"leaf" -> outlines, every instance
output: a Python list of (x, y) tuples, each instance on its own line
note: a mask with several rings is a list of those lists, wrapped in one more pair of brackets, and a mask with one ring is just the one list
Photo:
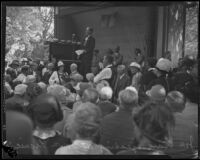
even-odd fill
[[(24, 52), (22, 55), (18, 50), (20, 49), (16, 49), (16, 45), (19, 48), (25, 52), (25, 54), (28, 54), (32, 53), (34, 49), (39, 45), (36, 45), (44, 41), (53, 35), (53, 31), (54, 25), (53, 26), (54, 14), (54, 8), (52, 7), (7, 7), (6, 10), (6, 41), (6, 46), (11, 49), (12, 49), (13, 52), (16, 52), (17, 56), (24, 56)], [(14, 48), (12, 47), (15, 46)]]

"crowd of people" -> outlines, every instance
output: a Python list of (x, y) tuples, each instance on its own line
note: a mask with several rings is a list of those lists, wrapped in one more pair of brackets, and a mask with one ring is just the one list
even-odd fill
[(170, 59), (164, 58), (157, 59), (152, 57), (148, 58), (144, 57), (139, 49), (137, 49), (137, 57), (129, 64), (123, 63), (123, 57), (119, 46), (114, 50), (109, 49), (108, 53), (104, 55), (103, 60), (98, 57), (99, 51), (95, 49), (91, 68), (91, 72), (84, 75), (80, 74), (77, 64), (73, 63), (70, 67), (70, 73), (65, 73), (65, 65), (61, 60), (43, 61), (34, 61), (25, 57), (20, 61), (14, 60), (11, 64), (6, 64), (4, 92), (5, 100), (6, 124), (6, 140), (8, 145), (16, 148), (18, 154), (41, 155), (117, 155), (164, 155), (173, 158), (181, 157), (188, 158), (194, 157), (197, 153), (198, 134), (198, 96), (199, 96), (197, 60), (190, 56), (186, 56), (180, 60), (177, 68), (173, 68)]

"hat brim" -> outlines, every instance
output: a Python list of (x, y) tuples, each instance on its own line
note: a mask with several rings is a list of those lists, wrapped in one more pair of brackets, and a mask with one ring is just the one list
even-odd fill
[(157, 70), (166, 74), (170, 72), (169, 71), (165, 71), (160, 69), (157, 67), (155, 67)]

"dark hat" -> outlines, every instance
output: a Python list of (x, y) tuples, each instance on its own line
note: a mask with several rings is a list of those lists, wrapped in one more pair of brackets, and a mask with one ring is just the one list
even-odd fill
[(10, 63), (10, 67), (11, 65), (15, 65), (19, 66), (20, 65), (18, 60), (13, 60), (11, 64)]
[(31, 144), (32, 135), (33, 125), (31, 119), (26, 115), (22, 113), (13, 111), (6, 111), (6, 140), (8, 141), (8, 145), (10, 143), (13, 145), (11, 146), (22, 145), (27, 145)]
[(28, 71), (29, 67), (29, 65), (24, 65), (23, 67), (22, 65), (21, 71), (23, 72), (24, 71)]
[(58, 121), (61, 121), (63, 119), (63, 115), (60, 104), (59, 103), (57, 98), (56, 97), (49, 94), (43, 94), (39, 96), (32, 102), (32, 103), (29, 108), (29, 112), (34, 121), (37, 121), (38, 123), (46, 125), (47, 124), (54, 124)]

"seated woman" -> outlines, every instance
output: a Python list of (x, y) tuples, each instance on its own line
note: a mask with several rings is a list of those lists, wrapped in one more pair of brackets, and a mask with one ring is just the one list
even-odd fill
[(72, 115), (72, 109), (68, 108), (67, 99), (67, 98), (70, 94), (70, 91), (66, 88), (63, 86), (55, 84), (56, 85), (52, 85), (47, 88), (47, 93), (52, 95), (56, 97), (61, 105), (61, 108), (63, 112), (63, 120), (59, 122), (58, 122), (54, 125), (54, 129), (55, 129), (61, 132), (63, 131), (63, 129), (65, 122), (68, 118), (71, 113)]
[(33, 136), (33, 146), (38, 146), (33, 148), (33, 154), (36, 155), (53, 155), (57, 149), (61, 146), (67, 145), (71, 143), (72, 142), (68, 139), (64, 137), (57, 131), (53, 128), (55, 124), (63, 119), (63, 112), (62, 112), (60, 104), (56, 97), (53, 96), (48, 94), (42, 94), (33, 101), (29, 107), (29, 108), (28, 112), (34, 123), (35, 129), (34, 127)]
[(4, 146), (13, 148), (14, 149), (12, 152), (12, 148), (10, 151), (4, 152), (4, 157), (9, 159), (10, 157), (11, 159), (10, 153), (12, 156), (21, 155), (31, 155), (32, 153), (31, 147), (32, 141), (32, 136), (33, 124), (30, 118), (26, 115), (13, 108), (11, 109), (13, 110), (7, 110), (5, 116), (6, 114), (6, 119), (5, 117), (6, 123), (6, 143), (3, 144), (6, 146)]
[(70, 77), (70, 79), (73, 75), (78, 74), (79, 74), (78, 69), (78, 68), (77, 64), (73, 63), (70, 65), (70, 72), (71, 70)]
[(131, 85), (137, 89), (138, 91), (140, 88), (140, 81), (142, 76), (141, 69), (141, 65), (136, 62), (132, 62), (129, 66), (131, 77), (130, 76), (131, 80)]
[(68, 135), (71, 139), (73, 142), (71, 145), (65, 146), (58, 149), (55, 154), (58, 155), (111, 155), (111, 152), (107, 149), (101, 145), (98, 145), (94, 143), (94, 138), (98, 132), (101, 114), (100, 110), (98, 107), (91, 103), (87, 102), (88, 103), (83, 103), (70, 118), (69, 122), (66, 126), (67, 131)]
[(154, 102), (148, 102), (134, 117), (135, 130), (137, 145), (135, 148), (131, 148), (123, 151), (118, 152), (118, 155), (166, 155), (163, 151), (164, 148), (166, 148), (171, 145), (170, 136), (170, 130), (174, 125), (174, 119), (173, 115), (170, 110), (165, 104), (161, 104)]
[(57, 84), (63, 85), (67, 82), (70, 81), (69, 76), (68, 78), (68, 73), (66, 72), (64, 72), (64, 63), (61, 61), (59, 61), (58, 64), (58, 71), (54, 71), (51, 76), (49, 80), (49, 84), (52, 85), (56, 83)]

